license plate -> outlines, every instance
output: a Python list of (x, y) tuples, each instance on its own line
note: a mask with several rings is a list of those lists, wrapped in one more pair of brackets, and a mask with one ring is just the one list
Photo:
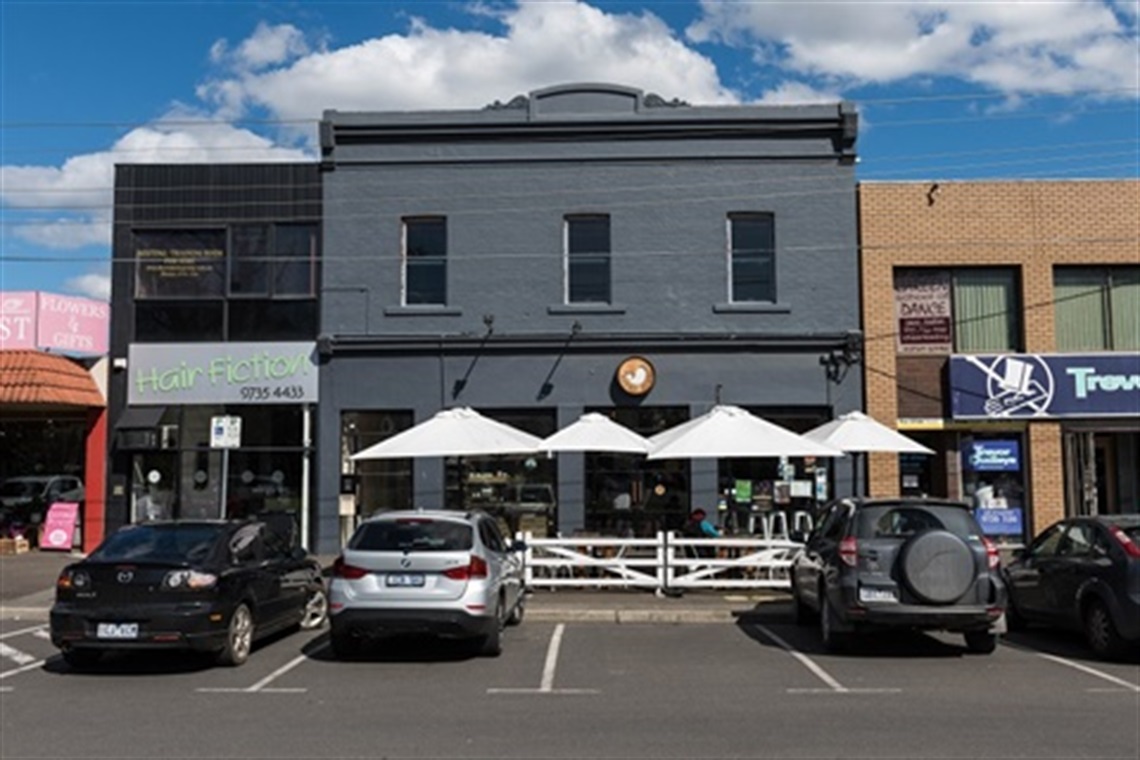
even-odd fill
[(424, 586), (425, 578), (423, 574), (389, 574), (386, 579), (386, 585), (396, 587), (420, 587)]
[(98, 623), (96, 631), (96, 637), (102, 639), (134, 639), (138, 637), (138, 623)]
[(860, 587), (859, 596), (861, 602), (898, 602), (897, 591), (893, 589), (866, 587)]

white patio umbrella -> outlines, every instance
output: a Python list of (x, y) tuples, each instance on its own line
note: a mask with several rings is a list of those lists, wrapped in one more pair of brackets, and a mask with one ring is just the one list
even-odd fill
[(728, 405), (718, 405), (702, 416), (662, 432), (650, 438), (651, 448), (647, 456), (648, 460), (687, 458), (732, 458), (793, 457), (813, 456), (818, 457), (837, 457), (845, 455), (842, 451), (830, 445), (811, 440), (754, 415), (739, 407)]
[(466, 406), (441, 411), (426, 421), (352, 455), (353, 460), (457, 456), (480, 456), (535, 453), (540, 442), (539, 438), (484, 416)]
[(598, 413), (588, 413), (581, 416), (578, 420), (541, 441), (537, 448), (541, 451), (556, 452), (599, 452), (646, 453), (650, 446), (649, 440), (603, 415)]
[[(804, 434), (805, 438), (828, 444), (856, 456), (860, 453), (871, 452), (887, 452), (933, 454), (932, 450), (859, 411), (851, 411)], [(853, 468), (853, 492), (858, 493), (859, 462), (855, 461)]]
[(819, 426), (804, 434), (806, 438), (832, 446), (848, 453), (861, 452), (897, 452), (934, 454), (932, 450), (859, 411), (852, 411), (834, 420)]

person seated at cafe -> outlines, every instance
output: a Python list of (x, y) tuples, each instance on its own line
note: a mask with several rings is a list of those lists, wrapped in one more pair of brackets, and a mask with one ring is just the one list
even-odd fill
[[(712, 522), (707, 519), (707, 513), (700, 507), (691, 512), (688, 520), (682, 530), (682, 535), (691, 538), (718, 538), (722, 536), (721, 532)], [(695, 556), (702, 557), (708, 557), (715, 556), (715, 550), (711, 547), (693, 547)]]

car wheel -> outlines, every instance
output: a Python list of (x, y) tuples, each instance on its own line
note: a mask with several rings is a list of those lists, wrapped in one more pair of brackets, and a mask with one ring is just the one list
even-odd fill
[(102, 651), (95, 649), (84, 649), (68, 648), (61, 651), (61, 655), (66, 664), (74, 670), (84, 670), (92, 667), (98, 663), (102, 656)]
[(503, 613), (503, 600), (500, 599), (495, 621), (491, 628), (490, 632), (479, 640), (479, 652), (480, 656), (489, 657), (497, 657), (501, 654), (502, 650), (501, 636), (505, 621), (505, 617)]
[(249, 607), (242, 603), (237, 606), (232, 614), (226, 635), (225, 644), (217, 656), (217, 662), (221, 665), (234, 667), (242, 665), (248, 660), (252, 647), (254, 623), (252, 614)]
[(301, 630), (313, 630), (321, 627), (328, 621), (328, 600), (327, 593), (322, 586), (318, 585), (309, 590), (303, 610), (303, 614), (300, 624)]
[(815, 613), (804, 601), (801, 597), (797, 589), (793, 584), (793, 600), (795, 615), (795, 621), (798, 625), (805, 626), (814, 623), (816, 619)]
[(969, 652), (977, 654), (992, 654), (996, 649), (998, 641), (998, 635), (990, 631), (968, 631), (964, 633), (965, 643)]
[(848, 642), (847, 636), (834, 630), (837, 619), (837, 615), (828, 598), (825, 591), (820, 590), (821, 608), (819, 617), (821, 637), (824, 648), (830, 652), (839, 652), (844, 650)]
[(1012, 600), (1008, 602), (1005, 614), (1007, 630), (1013, 632), (1018, 632), (1026, 630), (1029, 626), (1026, 620), (1017, 610), (1015, 605)]
[(330, 635), (330, 646), (333, 653), (336, 658), (342, 660), (349, 660), (359, 656), (362, 648), (362, 643), (361, 638), (348, 632), (340, 632), (333, 630)]
[(517, 626), (522, 623), (525, 613), (525, 595), (521, 592), (515, 605), (506, 621), (506, 626)]
[(1085, 614), (1085, 633), (1090, 648), (1099, 656), (1106, 659), (1122, 659), (1128, 651), (1128, 643), (1119, 633), (1105, 604), (1098, 600), (1090, 603)]

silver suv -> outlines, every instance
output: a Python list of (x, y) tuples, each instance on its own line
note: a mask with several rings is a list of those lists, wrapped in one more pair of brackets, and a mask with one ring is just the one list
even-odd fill
[(402, 633), (419, 633), (472, 640), (484, 656), (498, 656), (501, 651), (502, 626), (521, 623), (525, 602), (520, 542), (508, 545), (492, 517), (482, 512), (414, 510), (381, 512), (367, 520), (358, 527), (333, 565), (330, 587), (331, 647), (338, 658), (351, 658), (370, 640)]
[(996, 546), (985, 537), (966, 505), (958, 502), (911, 498), (887, 499), (841, 499), (825, 507), (818, 526), (792, 564), (792, 586), (798, 622), (805, 625), (818, 619), (825, 648), (839, 650), (852, 634), (891, 627), (962, 632), (969, 651), (986, 654), (995, 650), (998, 634), (1005, 630), (1006, 589), (999, 572), (999, 555)]

